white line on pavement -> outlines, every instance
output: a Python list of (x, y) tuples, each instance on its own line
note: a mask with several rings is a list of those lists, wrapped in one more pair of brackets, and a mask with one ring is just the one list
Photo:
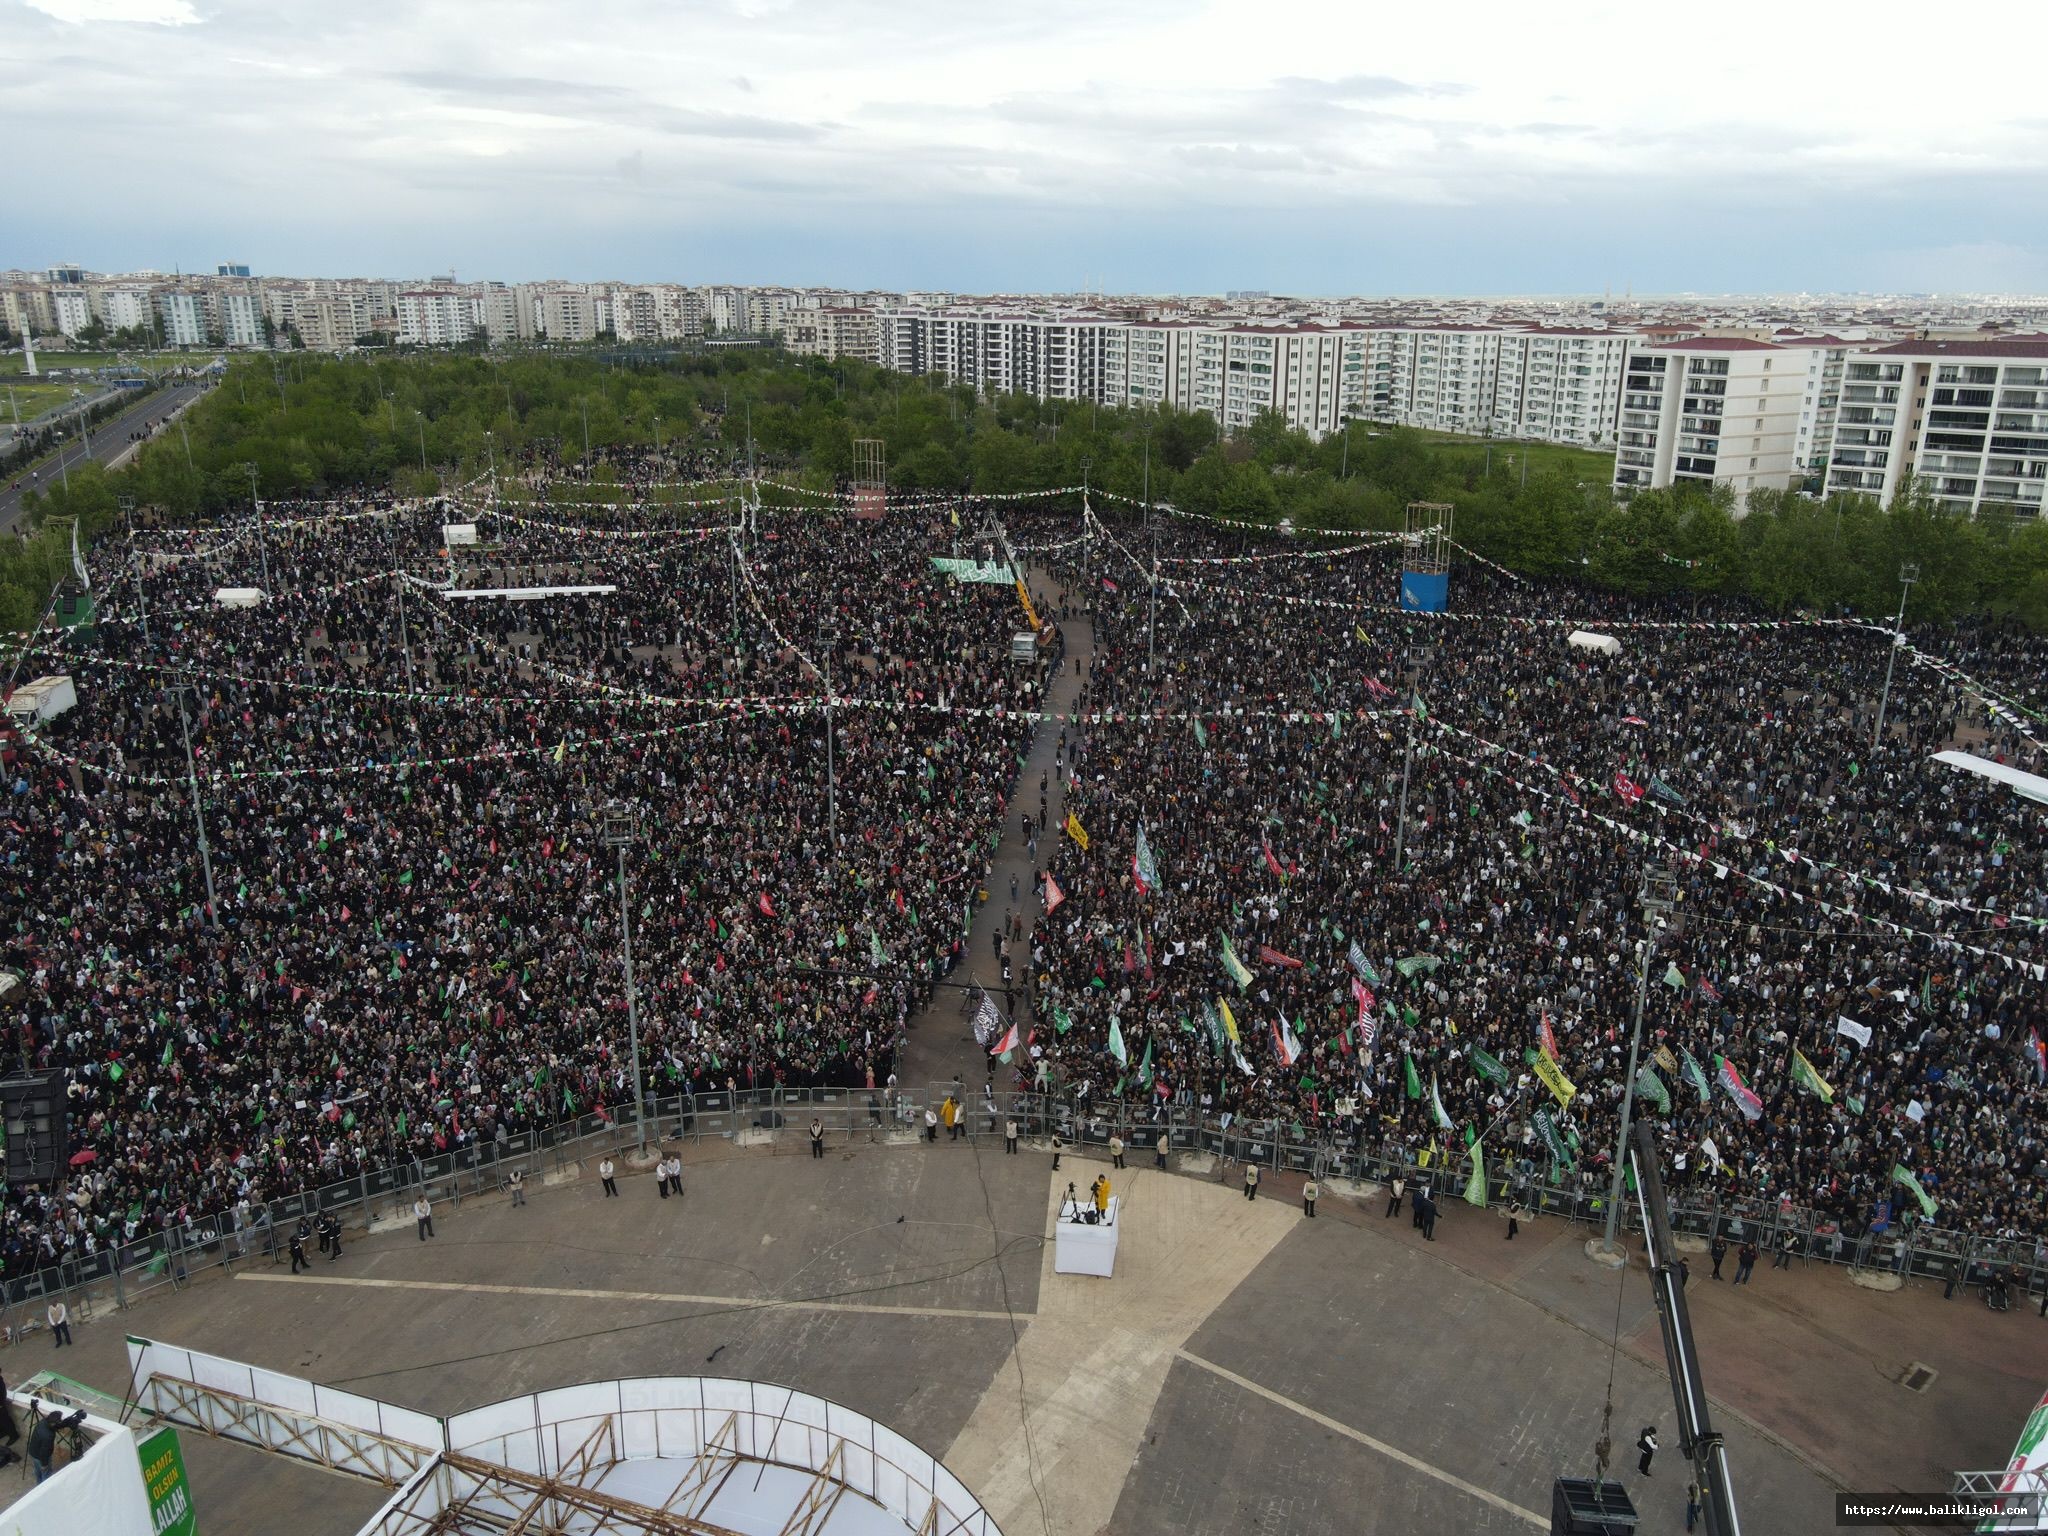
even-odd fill
[(451, 1292), (455, 1293), (696, 1305), (744, 1310), (796, 1309), (853, 1314), (1010, 1321), (1010, 1314), (1002, 1311), (763, 1297), (743, 1297), (588, 1288), (572, 1288), (318, 1275), (302, 1278), (245, 1271), (237, 1280), (297, 1285), (335, 1285), (362, 1288)]
[(1184, 1349), (1176, 1349), (1176, 1357), (1236, 1385), (1242, 1389), (1308, 1419), (1431, 1478), (1547, 1531), (1551, 1523), (1548, 1517), (1492, 1493), (1385, 1442), (1319, 1412)]

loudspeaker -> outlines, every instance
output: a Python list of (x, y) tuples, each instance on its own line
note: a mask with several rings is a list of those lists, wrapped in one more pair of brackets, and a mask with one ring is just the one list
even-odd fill
[(69, 1155), (67, 1109), (62, 1072), (49, 1071), (0, 1079), (0, 1119), (4, 1119), (7, 1182), (11, 1185), (33, 1183), (52, 1184), (67, 1172)]
[(1586, 1479), (1559, 1478), (1554, 1481), (1550, 1530), (1553, 1536), (1631, 1536), (1638, 1524), (1638, 1514), (1626, 1489), (1619, 1483)]

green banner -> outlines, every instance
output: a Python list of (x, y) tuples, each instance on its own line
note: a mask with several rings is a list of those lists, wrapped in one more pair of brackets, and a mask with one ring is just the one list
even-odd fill
[(175, 1428), (163, 1428), (137, 1441), (137, 1452), (149, 1501), (154, 1536), (197, 1536), (198, 1530), (180, 1445)]

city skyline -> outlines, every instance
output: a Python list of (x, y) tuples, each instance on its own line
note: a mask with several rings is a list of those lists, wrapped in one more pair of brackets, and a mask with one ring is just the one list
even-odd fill
[[(1070, 0), (1048, 0), (1024, 19), (917, 3), (707, 5), (687, 15), (627, 0), (574, 14), (526, 5), (370, 17), (179, 0), (19, 0), (0, 8), (0, 45), (18, 65), (0, 120), (15, 142), (50, 144), (53, 168), (10, 220), (20, 258), (124, 268), (246, 259), (257, 271), (592, 280), (626, 276), (989, 292), (1213, 293), (1253, 286), (1306, 297), (1363, 294), (1470, 296), (2048, 292), (2048, 119), (2019, 92), (1955, 96), (1888, 32), (1744, 0), (1721, 13), (1718, 36), (1766, 40), (1753, 52), (1700, 48), (1681, 24), (1592, 3), (1564, 16), (1486, 4), (1462, 20), (1452, 48), (1436, 16), (1361, 16), (1308, 4), (1135, 4), (1108, 15)], [(2001, 4), (2015, 38), (2040, 25), (2033, 12)]]

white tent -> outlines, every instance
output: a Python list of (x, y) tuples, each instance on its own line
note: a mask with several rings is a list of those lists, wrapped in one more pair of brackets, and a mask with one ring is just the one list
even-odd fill
[(220, 607), (238, 609), (256, 607), (264, 601), (265, 595), (261, 589), (249, 587), (222, 587), (215, 592), (214, 600)]
[(2006, 785), (2021, 797), (2048, 805), (2048, 778), (1968, 753), (1950, 750), (1933, 754), (1934, 760), (1987, 778)]
[(1574, 630), (1567, 637), (1567, 645), (1574, 649), (1596, 652), (1608, 656), (1618, 655), (1621, 649), (1620, 642), (1611, 636), (1582, 630)]

